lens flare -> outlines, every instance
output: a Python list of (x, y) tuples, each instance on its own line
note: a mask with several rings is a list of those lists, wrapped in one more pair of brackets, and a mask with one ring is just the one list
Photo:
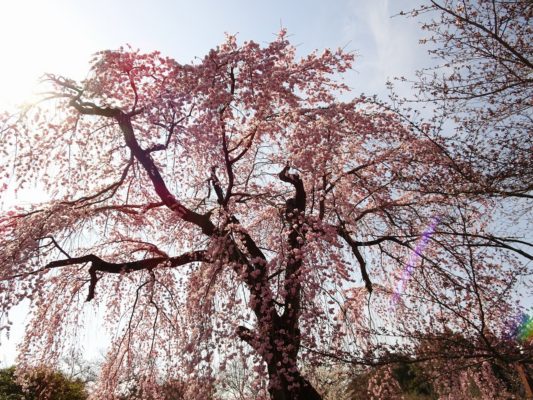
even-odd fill
[(437, 226), (440, 220), (440, 217), (436, 216), (431, 221), (429, 225), (423, 233), (416, 246), (414, 250), (411, 254), (405, 268), (404, 269), (401, 278), (398, 282), (394, 291), (393, 298), (392, 300), (394, 305), (398, 301), (400, 297), (404, 290), (406, 283), (411, 276), (414, 268), (418, 260), (422, 255), (429, 242), (430, 238), (434, 234), (436, 226)]
[(533, 341), (533, 317), (523, 313), (518, 316), (510, 321), (507, 325), (506, 334), (505, 336), (507, 339), (516, 340), (524, 343)]

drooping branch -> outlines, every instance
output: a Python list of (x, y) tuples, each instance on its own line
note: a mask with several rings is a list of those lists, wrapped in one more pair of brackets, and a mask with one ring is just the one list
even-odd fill
[[(105, 187), (99, 191), (93, 194), (88, 196), (84, 196), (72, 201), (65, 201), (64, 204), (72, 205), (89, 202), (93, 199), (94, 201), (89, 204), (93, 204), (100, 203), (109, 198), (113, 196), (121, 185), (123, 184), (127, 177), (129, 170), (133, 164), (133, 158), (132, 156), (124, 168), (120, 177), (117, 181)], [(107, 196), (102, 199), (96, 200), (97, 198), (109, 192), (111, 193)], [(89, 205), (87, 204), (82, 204), (84, 206)]]

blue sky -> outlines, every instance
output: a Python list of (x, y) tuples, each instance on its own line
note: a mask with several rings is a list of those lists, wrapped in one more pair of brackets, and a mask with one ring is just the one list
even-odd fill
[[(83, 78), (88, 70), (88, 61), (96, 51), (116, 48), (127, 44), (145, 51), (157, 50), (184, 63), (202, 56), (224, 40), (224, 33), (238, 34), (238, 40), (253, 40), (262, 44), (272, 40), (281, 27), (287, 28), (292, 41), (302, 55), (316, 49), (343, 47), (357, 54), (354, 70), (347, 75), (347, 82), (353, 90), (354, 96), (362, 92), (386, 97), (385, 83), (388, 78), (401, 75), (413, 76), (414, 70), (431, 64), (425, 50), (417, 41), (423, 36), (416, 21), (402, 17), (390, 18), (401, 10), (408, 10), (419, 2), (412, 0), (368, 0), (304, 1), (276, 0), (266, 1), (240, 0), (210, 1), (132, 0), (1, 0), (0, 5), (0, 52), (3, 60), (0, 64), (0, 108), (24, 101), (36, 88), (37, 79), (45, 72), (59, 73), (77, 79)], [(0, 365), (12, 363), (16, 354), (14, 345), (21, 337), (25, 314), (21, 308), (9, 342), (2, 338), (0, 346)], [(97, 335), (98, 326), (92, 326), (87, 338)]]

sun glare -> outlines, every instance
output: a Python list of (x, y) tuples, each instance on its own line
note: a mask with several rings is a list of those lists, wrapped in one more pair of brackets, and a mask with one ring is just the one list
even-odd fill
[(86, 45), (87, 39), (83, 38), (76, 27), (72, 17), (68, 12), (68, 3), (61, 4), (65, 7), (59, 7), (55, 3), (53, 8), (50, 4), (58, 2), (45, 2), (38, 0), (25, 0), (21, 1), (1, 1), (0, 6), (0, 52), (2, 59), (0, 66), (0, 108), (16, 105), (27, 101), (39, 90), (38, 83), (41, 76), (47, 72), (55, 72), (79, 75), (79, 70), (87, 61), (87, 56), (80, 58), (80, 44)]
[[(87, 71), (90, 56), (95, 50), (90, 37), (83, 28), (83, 23), (70, 2), (57, 0), (42, 1), (38, 0), (22, 0), (18, 1), (0, 1), (0, 52), (2, 59), (0, 66), (0, 111), (14, 112), (16, 107), (35, 100), (38, 93), (45, 89), (38, 83), (45, 73), (61, 74), (76, 79), (83, 78)], [(18, 182), (12, 181), (0, 198), (0, 210), (15, 206), (44, 201), (48, 198), (43, 190), (36, 186), (15, 192)]]

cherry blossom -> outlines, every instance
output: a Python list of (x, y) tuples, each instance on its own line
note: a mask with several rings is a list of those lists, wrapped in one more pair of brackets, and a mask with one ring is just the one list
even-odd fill
[[(321, 399), (321, 395), (305, 376), (303, 366), (330, 357), (350, 363), (372, 363), (380, 353), (414, 345), (420, 332), (436, 337), (458, 331), (479, 339), (482, 346), (474, 355), (481, 359), (500, 354), (495, 342), (511, 310), (512, 292), (532, 256), (511, 239), (491, 234), (492, 200), (449, 195), (425, 190), (440, 176), (457, 176), (444, 148), (405, 122), (402, 116), (363, 97), (339, 103), (339, 93), (348, 91), (341, 75), (351, 67), (355, 56), (342, 50), (317, 52), (299, 58), (283, 30), (273, 42), (263, 46), (251, 41), (240, 43), (232, 36), (195, 63), (183, 64), (156, 52), (145, 54), (129, 48), (96, 53), (88, 78), (80, 82), (48, 74), (43, 101), (2, 119), (0, 141), (4, 154), (0, 168), (0, 182), (25, 190), (38, 181), (50, 198), (46, 203), (16, 206), (0, 215), (0, 329), (9, 329), (8, 311), (25, 300), (31, 303), (31, 318), (20, 353), (21, 365), (56, 364), (62, 353), (77, 345), (77, 334), (84, 326), (84, 312), (98, 310), (112, 338), (94, 397), (108, 399), (116, 397), (134, 378), (145, 398), (157, 398), (161, 382), (187, 382), (189, 398), (205, 399), (234, 360), (244, 360), (253, 372), (253, 388), (259, 399)], [(394, 313), (388, 308), (404, 266), (436, 214), (440, 218), (413, 268), (408, 285)], [(506, 358), (519, 357), (514, 351), (505, 352)], [(387, 389), (373, 386), (375, 396)]]

